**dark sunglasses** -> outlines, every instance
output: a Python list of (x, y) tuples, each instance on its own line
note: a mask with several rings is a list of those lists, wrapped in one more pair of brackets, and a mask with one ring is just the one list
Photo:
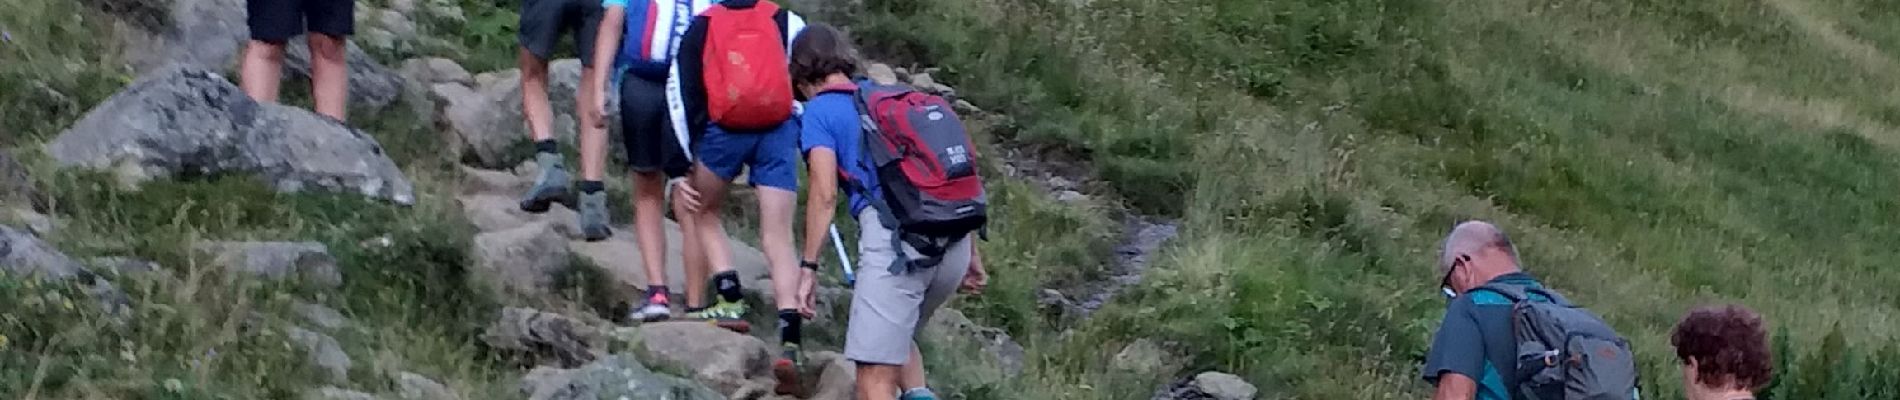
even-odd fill
[(1441, 279), (1441, 290), (1444, 296), (1448, 299), (1452, 299), (1456, 298), (1458, 294), (1451, 286), (1449, 280), (1452, 274), (1460, 267), (1470, 260), (1469, 255), (1460, 255), (1453, 258), (1451, 265), (1447, 269), (1444, 275)]

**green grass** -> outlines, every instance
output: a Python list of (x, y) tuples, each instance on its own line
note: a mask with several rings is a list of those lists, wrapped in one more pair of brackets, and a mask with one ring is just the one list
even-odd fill
[[(1785, 329), (1789, 376), (1826, 376), (1785, 384), (1839, 398), (1883, 398), (1880, 356), (1840, 357), (1826, 354), (1873, 354), (1900, 341), (1888, 315), (1900, 309), (1892, 243), (1900, 234), (1890, 215), (1900, 207), (1894, 91), (1900, 52), (1889, 3), (1865, 1), (1674, 2), (1603, 0), (1557, 4), (1510, 1), (1095, 1), (938, 2), (882, 0), (846, 24), (879, 58), (944, 66), (941, 78), (977, 104), (1013, 117), (997, 131), (1004, 138), (1065, 148), (1084, 157), (1140, 210), (1185, 218), (1184, 232), (1145, 283), (1076, 331), (1087, 347), (1063, 346), (1025, 334), (1040, 368), (977, 399), (1036, 392), (1046, 398), (1144, 398), (1149, 392), (1080, 387), (1116, 377), (1102, 366), (1118, 345), (1141, 336), (1180, 341), (1193, 351), (1189, 370), (1227, 369), (1261, 386), (1265, 398), (1417, 398), (1430, 390), (1415, 376), (1442, 307), (1429, 282), (1434, 243), (1453, 222), (1471, 217), (1498, 220), (1517, 237), (1531, 271), (1600, 312), (1635, 342), (1654, 397), (1678, 398), (1679, 383), (1665, 333), (1686, 308), (1706, 302), (1741, 302), (1766, 313), (1775, 329)], [(1000, 281), (1038, 281), (1055, 267), (1033, 263), (1034, 254), (991, 250)], [(1027, 297), (976, 308), (973, 318), (1016, 327)], [(1003, 229), (1003, 241), (1047, 234)], [(1838, 350), (1821, 349), (1838, 325)]]

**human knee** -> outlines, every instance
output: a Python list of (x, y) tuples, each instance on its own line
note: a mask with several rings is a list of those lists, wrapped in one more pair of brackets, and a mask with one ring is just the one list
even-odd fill
[(341, 38), (319, 33), (310, 33), (308, 42), (313, 60), (332, 63), (346, 63), (347, 43)]

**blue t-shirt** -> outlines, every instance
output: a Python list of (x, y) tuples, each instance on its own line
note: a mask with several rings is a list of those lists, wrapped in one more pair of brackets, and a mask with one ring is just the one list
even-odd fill
[(856, 86), (830, 88), (804, 103), (800, 141), (801, 150), (806, 153), (817, 148), (829, 148), (837, 155), (841, 178), (840, 187), (848, 197), (851, 216), (855, 219), (863, 209), (871, 205), (870, 193), (878, 193), (877, 180), (870, 162), (864, 154), (862, 147), (862, 125), (857, 105)]
[[(1480, 385), (1475, 400), (1509, 400), (1517, 397), (1515, 371), (1517, 346), (1512, 329), (1512, 305), (1506, 296), (1490, 291), (1474, 290), (1453, 300), (1448, 306), (1439, 329), (1434, 338), (1423, 369), (1423, 379), (1435, 385), (1444, 373), (1456, 373), (1472, 379)], [(1490, 282), (1530, 287), (1542, 287), (1535, 279), (1524, 273), (1512, 273), (1495, 278)]]

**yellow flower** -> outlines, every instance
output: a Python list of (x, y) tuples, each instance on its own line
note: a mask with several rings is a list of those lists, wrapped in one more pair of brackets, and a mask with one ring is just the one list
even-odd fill
[(1, 333), (0, 336), (0, 350), (4, 350), (8, 348), (9, 342), (9, 338)]

